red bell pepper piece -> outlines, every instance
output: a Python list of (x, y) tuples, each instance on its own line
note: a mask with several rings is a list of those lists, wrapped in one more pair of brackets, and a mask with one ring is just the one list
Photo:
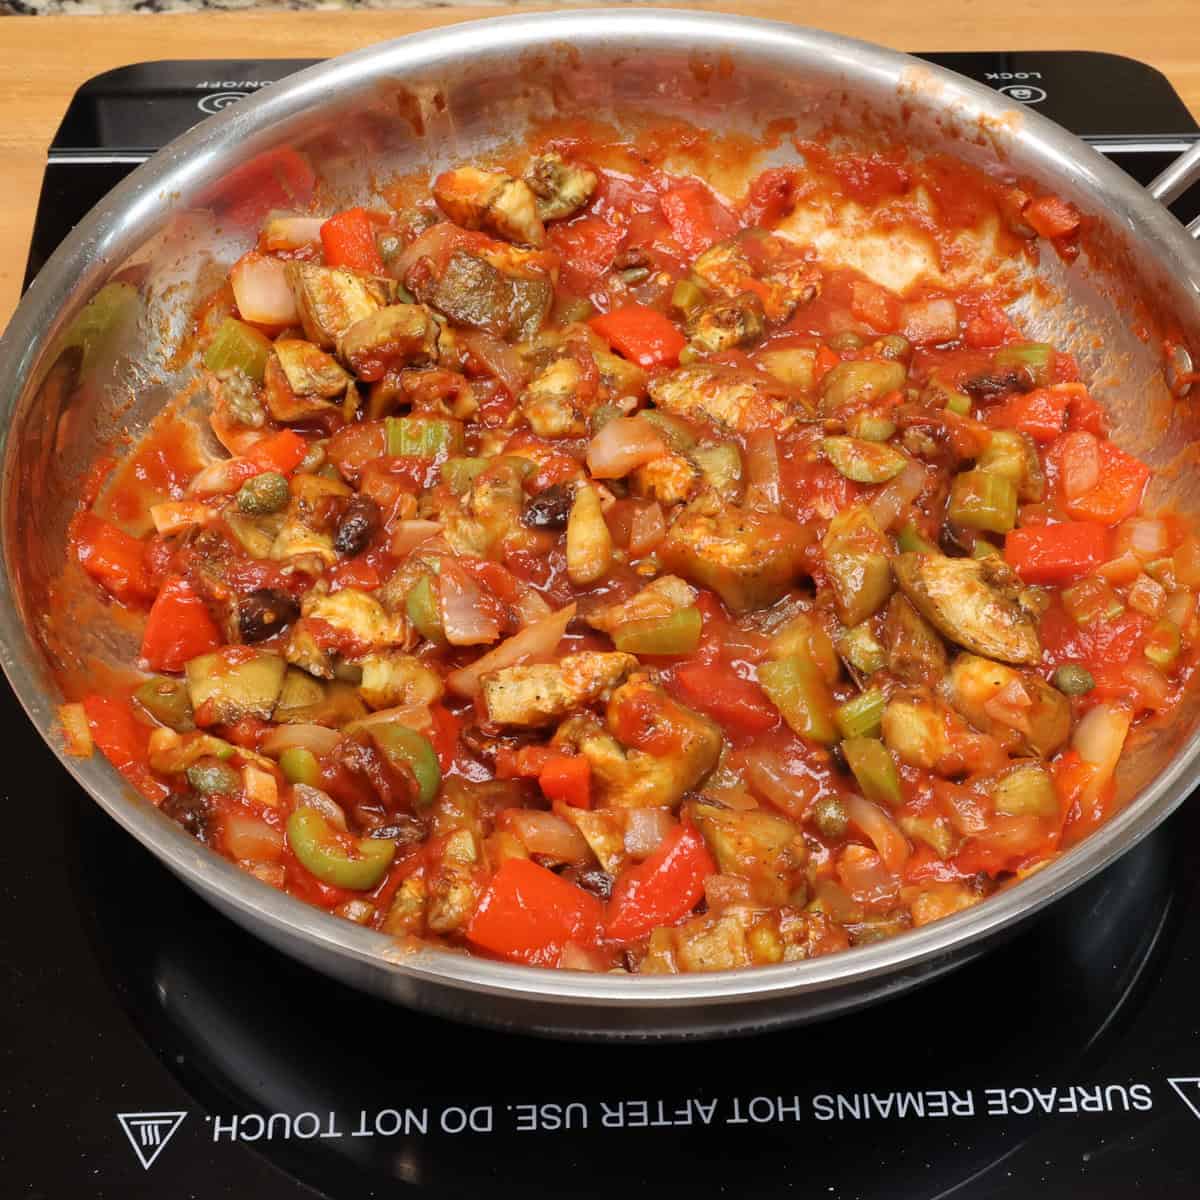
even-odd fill
[(1037, 198), (1024, 208), (1022, 215), (1026, 222), (1041, 236), (1045, 238), (1063, 237), (1077, 231), (1081, 221), (1081, 214), (1072, 204), (1055, 195), (1048, 195)]
[(1075, 390), (1082, 386), (1077, 384), (1061, 384), (1033, 390), (1022, 395), (1018, 395), (988, 412), (987, 423), (994, 428), (1014, 429), (1029, 435), (1039, 442), (1050, 442), (1061, 434), (1065, 425), (1067, 410)]
[(594, 946), (602, 936), (604, 913), (600, 900), (528, 859), (505, 859), (482, 897), (466, 929), (466, 939), (476, 946), (511, 961), (543, 966), (557, 966), (565, 942), (572, 941)]
[(153, 598), (155, 590), (145, 558), (146, 544), (92, 513), (81, 513), (75, 520), (73, 534), (76, 554), (85, 571), (100, 583), (110, 594), (123, 603), (133, 603)]
[(664, 314), (645, 306), (634, 304), (591, 318), (588, 323), (594, 332), (606, 340), (621, 354), (644, 368), (677, 364), (680, 352), (687, 342), (678, 329)]
[(276, 472), (287, 475), (293, 472), (308, 452), (308, 444), (303, 437), (291, 430), (285, 429), (266, 437), (249, 448), (245, 457), (262, 472)]
[(1056, 585), (1066, 583), (1090, 572), (1108, 560), (1108, 530), (1103, 524), (1087, 521), (1072, 521), (1059, 524), (1014, 529), (1006, 535), (1005, 558), (1026, 583)]
[(724, 666), (693, 662), (681, 665), (674, 673), (675, 682), (684, 702), (707, 713), (729, 731), (748, 735), (765, 732), (779, 724), (779, 714), (758, 685), (743, 679)]
[(660, 197), (660, 208), (670, 228), (672, 237), (689, 257), (700, 254), (715, 242), (735, 231), (737, 227), (736, 219), (723, 208), (709, 190), (697, 182), (687, 182), (671, 189)]
[(549, 244), (561, 257), (561, 281), (570, 290), (584, 295), (592, 290), (606, 271), (610, 268), (627, 235), (625, 225), (611, 223), (600, 216), (587, 216), (562, 224), (555, 224), (548, 233)]
[(545, 796), (552, 801), (560, 801), (572, 807), (587, 809), (591, 808), (591, 769), (589, 761), (580, 755), (557, 755), (545, 763), (538, 776), (539, 785)]
[(385, 268), (375, 238), (374, 223), (364, 208), (356, 207), (337, 213), (322, 224), (320, 232), (326, 266), (345, 267), (364, 274), (383, 275)]
[(148, 745), (150, 730), (136, 720), (130, 700), (111, 696), (91, 695), (84, 698), (83, 703), (93, 741), (117, 771), (145, 798), (153, 804), (160, 804), (170, 792), (168, 786), (153, 774), (148, 764)]
[(818, 349), (814, 367), (814, 382), (819, 384), (827, 373), (842, 362), (840, 356), (830, 348), (822, 344)]
[(854, 280), (851, 285), (851, 312), (859, 320), (866, 323), (877, 332), (886, 332), (897, 328), (900, 321), (900, 303), (885, 289), (869, 281), (863, 280)]
[(461, 720), (442, 704), (435, 702), (429, 706), (434, 725), (429, 735), (437, 755), (443, 775), (450, 771), (456, 755), (461, 724)]
[(1135, 514), (1140, 507), (1143, 493), (1150, 476), (1150, 469), (1138, 459), (1122, 451), (1111, 442), (1106, 440), (1099, 443), (1100, 459), (1100, 476), (1097, 485), (1080, 496), (1062, 500), (1063, 507), (1070, 516), (1081, 520), (1113, 525)]
[(151, 671), (181, 672), (188, 660), (219, 648), (223, 640), (219, 629), (210, 615), (201, 597), (196, 594), (187, 580), (174, 576), (165, 582), (150, 610), (142, 640), (141, 657)]
[(609, 904), (605, 935), (608, 939), (625, 943), (643, 937), (656, 927), (675, 923), (691, 911), (703, 895), (705, 879), (716, 871), (717, 867), (699, 832), (692, 825), (681, 825), (668, 834), (652, 855), (641, 863), (622, 872), (615, 884)]

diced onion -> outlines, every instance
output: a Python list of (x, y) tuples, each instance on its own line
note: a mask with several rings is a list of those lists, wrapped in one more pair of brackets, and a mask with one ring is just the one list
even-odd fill
[(215, 461), (202, 469), (193, 477), (188, 487), (188, 493), (193, 496), (204, 497), (230, 494), (237, 491), (246, 479), (259, 472), (246, 458), (235, 457)]
[(630, 809), (627, 814), (624, 838), (624, 849), (633, 858), (639, 860), (649, 857), (659, 845), (673, 826), (674, 820), (669, 810), (662, 808), (647, 807)]
[(316, 724), (292, 724), (277, 726), (264, 735), (259, 747), (263, 753), (271, 757), (277, 757), (286, 750), (296, 748), (308, 750), (319, 758), (331, 752), (339, 739), (338, 731)]
[(254, 862), (274, 862), (282, 859), (284, 852), (284, 835), (282, 831), (253, 816), (236, 812), (226, 812), (221, 823), (221, 830), (224, 849), (233, 859)]
[(442, 532), (442, 526), (436, 521), (411, 519), (396, 522), (392, 530), (389, 547), (390, 553), (399, 558), (404, 558), (418, 546)]
[(374, 726), (397, 723), (417, 731), (429, 730), (433, 724), (433, 717), (427, 704), (406, 704), (378, 710), (354, 721), (348, 729), (369, 729)]
[(173, 534), (194, 525), (205, 525), (212, 519), (213, 513), (206, 505), (193, 501), (170, 501), (151, 506), (150, 513), (157, 533), (165, 535)]
[(439, 270), (456, 245), (463, 241), (465, 235), (463, 230), (448, 221), (442, 221), (425, 230), (392, 261), (391, 268), (396, 277), (403, 280), (413, 265), (423, 258), (433, 259)]
[(1117, 554), (1129, 552), (1143, 562), (1147, 562), (1165, 555), (1168, 551), (1169, 539), (1167, 527), (1163, 521), (1149, 518), (1133, 518), (1122, 523), (1118, 529), (1114, 541), (1114, 548)]
[(84, 705), (77, 703), (63, 705), (59, 707), (59, 716), (66, 742), (66, 753), (72, 757), (88, 758), (93, 752), (93, 743)]
[(1170, 704), (1170, 682), (1165, 674), (1150, 663), (1132, 661), (1122, 666), (1122, 681), (1130, 686), (1134, 691), (1135, 700), (1139, 706), (1156, 712), (1164, 709)]
[(592, 476), (599, 479), (615, 479), (622, 478), (638, 467), (663, 456), (668, 451), (658, 433), (651, 424), (638, 416), (613, 418), (590, 441), (587, 452), (587, 465)]
[(1061, 482), (1064, 493), (1068, 499), (1074, 499), (1091, 491), (1100, 480), (1101, 464), (1098, 440), (1093, 435), (1083, 431), (1075, 431), (1065, 435), (1061, 444)]
[(544, 855), (557, 861), (579, 865), (590, 861), (591, 853), (586, 840), (576, 828), (554, 813), (539, 810), (521, 809), (509, 809), (502, 816), (503, 823), (520, 839), (530, 854)]
[(867, 904), (880, 904), (894, 899), (898, 892), (898, 879), (876, 851), (860, 845), (851, 845), (846, 847), (838, 857), (836, 868), (838, 879), (854, 900)]
[(491, 334), (480, 330), (459, 332), (456, 336), (459, 344), (467, 350), (480, 367), (499, 381), (514, 399), (523, 391), (529, 377), (524, 361), (512, 346)]
[(462, 696), (474, 697), (480, 693), (480, 677), (489, 672), (528, 662), (551, 660), (563, 635), (576, 612), (576, 605), (573, 603), (527, 627), (500, 644), (469, 666), (451, 672), (445, 681), (451, 690)]
[(915, 460), (907, 464), (899, 474), (880, 489), (871, 500), (869, 507), (880, 528), (886, 531), (896, 524), (903, 513), (921, 493), (925, 486), (928, 478), (925, 468)]
[(1131, 714), (1126, 710), (1101, 702), (1087, 712), (1076, 727), (1072, 736), (1072, 745), (1083, 760), (1094, 768), (1092, 779), (1084, 793), (1085, 798), (1091, 799), (1105, 786), (1116, 768), (1131, 722)]
[(230, 273), (230, 280), (239, 313), (244, 320), (257, 324), (276, 327), (285, 327), (300, 322), (294, 296), (285, 276), (285, 264), (280, 260), (270, 257), (248, 255), (235, 264)]
[(945, 342), (955, 339), (959, 332), (959, 322), (956, 304), (952, 299), (944, 298), (909, 303), (902, 307), (901, 330), (906, 338), (915, 344), (927, 344)]
[(345, 813), (341, 806), (322, 790), (306, 784), (296, 784), (293, 789), (293, 793), (297, 807), (302, 806), (312, 808), (323, 815), (335, 828), (346, 831), (347, 823)]
[(746, 441), (746, 476), (748, 488), (747, 500), (750, 506), (766, 511), (775, 512), (779, 511), (781, 496), (780, 471), (777, 440), (770, 429), (757, 431), (749, 435)]
[(1178, 627), (1182, 630), (1186, 628), (1195, 613), (1196, 599), (1193, 593), (1185, 590), (1172, 593), (1168, 596), (1163, 614)]
[(709, 910), (717, 910), (732, 905), (749, 903), (752, 898), (749, 881), (733, 875), (716, 874), (708, 877), (704, 882), (705, 897)]
[(777, 754), (767, 749), (759, 749), (746, 761), (745, 770), (746, 778), (754, 790), (783, 813), (796, 819), (802, 819), (809, 805), (819, 796), (821, 784), (812, 775), (801, 775), (789, 770)]
[(499, 637), (501, 629), (495, 614), (487, 603), (478, 585), (458, 564), (444, 556), (438, 578), (438, 588), (443, 628), (447, 641), (453, 646), (471, 646), (491, 643)]
[(273, 774), (252, 764), (247, 764), (242, 771), (243, 788), (249, 801), (270, 808), (277, 807), (279, 802), (277, 780)]
[(559, 964), (560, 969), (584, 971), (599, 973), (609, 971), (610, 963), (601, 952), (593, 948), (584, 946), (569, 940), (563, 946)]
[(910, 853), (909, 845), (903, 833), (891, 818), (879, 807), (857, 794), (849, 793), (840, 797), (850, 821), (871, 841), (889, 871), (898, 872), (908, 860)]
[(635, 509), (631, 519), (628, 549), (631, 559), (637, 559), (653, 552), (666, 535), (667, 527), (661, 504), (655, 503)]
[(268, 216), (262, 231), (262, 245), (267, 249), (272, 251), (301, 249), (320, 240), (320, 231), (325, 219), (321, 217), (308, 217), (282, 213), (273, 213)]
[(1141, 562), (1132, 552), (1126, 551), (1108, 562), (1096, 568), (1096, 574), (1109, 582), (1118, 584), (1129, 583), (1136, 579), (1141, 572)]
[(990, 718), (1007, 727), (1028, 734), (1030, 730), (1029, 710), (1033, 702), (1020, 679), (1013, 679), (997, 693), (987, 699), (983, 704), (984, 711)]

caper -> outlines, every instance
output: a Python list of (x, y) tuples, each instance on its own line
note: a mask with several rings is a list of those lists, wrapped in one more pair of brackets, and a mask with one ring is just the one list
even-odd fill
[(266, 515), (280, 511), (288, 504), (290, 492), (287, 479), (281, 474), (274, 472), (265, 472), (246, 481), (239, 490), (236, 496), (237, 505), (240, 511), (248, 515)]
[(259, 642), (273, 635), (296, 619), (300, 610), (298, 602), (287, 593), (274, 588), (263, 588), (253, 591), (241, 599), (238, 606), (238, 624), (242, 639), (246, 643)]
[(840, 838), (847, 832), (849, 818), (842, 803), (838, 797), (830, 795), (819, 798), (814, 804), (810, 812), (811, 819), (823, 836), (830, 838)]
[(186, 779), (194, 790), (205, 796), (219, 794), (234, 795), (241, 788), (241, 777), (238, 771), (215, 757), (203, 757), (186, 769)]
[(265, 425), (267, 416), (266, 409), (259, 396), (257, 386), (240, 367), (232, 367), (218, 372), (217, 377), (223, 386), (228, 413), (235, 423), (248, 428), (259, 429)]
[(855, 332), (847, 330), (835, 334), (827, 340), (830, 348), (840, 353), (861, 349), (865, 343), (863, 338)]
[(888, 334), (876, 340), (873, 345), (875, 350), (882, 358), (907, 363), (912, 357), (912, 346), (908, 339), (898, 334)]
[(1065, 695), (1072, 696), (1083, 695), (1091, 691), (1095, 686), (1095, 680), (1091, 673), (1085, 668), (1078, 664), (1071, 663), (1062, 665), (1056, 669), (1052, 677), (1052, 682), (1057, 689)]

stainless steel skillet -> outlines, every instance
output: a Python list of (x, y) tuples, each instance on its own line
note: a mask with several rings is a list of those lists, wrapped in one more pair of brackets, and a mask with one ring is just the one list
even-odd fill
[[(837, 122), (869, 139), (903, 138), (920, 150), (946, 150), (983, 165), (1026, 177), (1070, 199), (1099, 223), (1089, 253), (1069, 268), (1047, 253), (1039, 270), (1044, 284), (1021, 305), (1026, 327), (1077, 354), (1123, 443), (1157, 467), (1152, 496), (1194, 516), (1200, 508), (1200, 474), (1190, 455), (1198, 420), (1186, 394), (1187, 346), (1200, 351), (1200, 249), (1161, 204), (1200, 168), (1200, 150), (1190, 154), (1147, 194), (1078, 139), (979, 85), (905, 56), (848, 39), (780, 24), (682, 12), (619, 9), (540, 15), (460, 25), (382, 45), (307, 70), (205, 123), (158, 154), (97, 206), (54, 255), (24, 298), (1, 343), (0, 420), (3, 458), (0, 660), (39, 734), (57, 748), (52, 658), (69, 665), (83, 655), (119, 656), (130, 635), (94, 612), (54, 638), (46, 634), (48, 585), (63, 561), (66, 524), (95, 449), (120, 429), (138, 430), (175, 391), (183, 375), (172, 359), (192, 307), (250, 241), (221, 203), (218, 184), (235, 169), (281, 147), (302, 145), (330, 195), (348, 200), (361, 191), (369, 167), (381, 174), (466, 159), (552, 113), (674, 112), (706, 128), (757, 131), (775, 116), (793, 117), (801, 134)], [(153, 808), (132, 798), (103, 759), (62, 761), (105, 811), (214, 906), (271, 944), (350, 985), (448, 1016), (528, 1032), (595, 1038), (703, 1037), (806, 1021), (883, 999), (963, 963), (1126, 851), (1170, 813), (1192, 788), (1200, 746), (1195, 702), (1170, 727), (1142, 744), (1122, 767), (1120, 788), (1128, 803), (1114, 820), (1053, 865), (974, 909), (877, 945), (798, 964), (703, 976), (632, 978), (525, 969), (438, 951), (403, 952), (386, 939), (292, 901), (211, 854)], [(71, 323), (100, 287), (133, 264), (146, 300), (101, 354), (81, 355)]]

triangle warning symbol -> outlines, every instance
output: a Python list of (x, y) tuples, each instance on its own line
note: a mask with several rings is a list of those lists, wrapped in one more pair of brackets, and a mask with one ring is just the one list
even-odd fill
[(1167, 1079), (1170, 1085), (1191, 1112), (1194, 1117), (1200, 1120), (1200, 1077), (1176, 1077)]
[(143, 1169), (149, 1169), (182, 1123), (187, 1114), (183, 1111), (158, 1111), (160, 1112), (118, 1113), (117, 1118)]

